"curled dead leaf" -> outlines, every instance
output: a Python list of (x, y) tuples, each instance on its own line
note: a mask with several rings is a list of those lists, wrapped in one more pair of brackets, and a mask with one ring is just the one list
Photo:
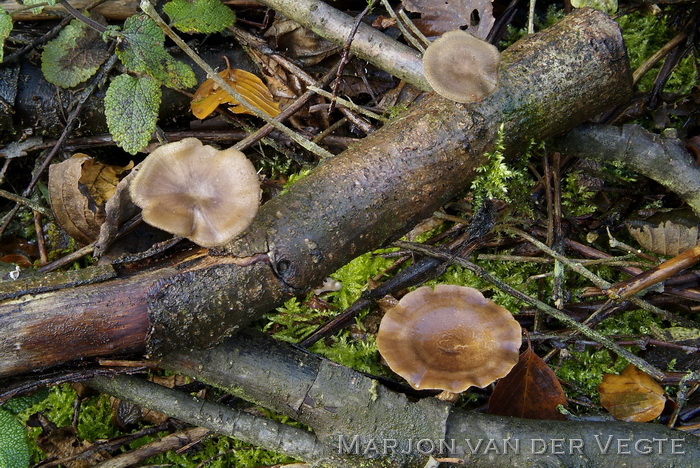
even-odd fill
[(67, 160), (51, 166), (49, 172), (49, 195), (56, 221), (68, 234), (79, 242), (86, 244), (91, 242), (99, 235), (100, 226), (104, 220), (104, 203), (113, 194), (121, 174), (134, 166), (132, 162), (127, 167), (112, 166), (97, 162), (86, 154), (79, 153)]
[(653, 420), (662, 413), (667, 399), (661, 386), (651, 377), (630, 363), (619, 375), (605, 374), (598, 389), (602, 406), (612, 414), (615, 419), (630, 422), (647, 422)]
[[(230, 86), (251, 104), (270, 116), (275, 118), (280, 112), (279, 105), (274, 99), (271, 93), (259, 77), (244, 70), (228, 68), (218, 73)], [(192, 113), (199, 119), (204, 119), (214, 111), (220, 104), (231, 104), (230, 110), (235, 113), (253, 114), (216, 84), (212, 79), (206, 79), (196, 91), (191, 102)]]

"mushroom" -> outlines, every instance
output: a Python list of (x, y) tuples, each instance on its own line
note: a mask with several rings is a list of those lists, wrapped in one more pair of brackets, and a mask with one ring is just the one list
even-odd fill
[(428, 82), (436, 93), (444, 97), (460, 103), (480, 101), (495, 91), (497, 86), (500, 55), (498, 50), (495, 46), (477, 38), (465, 31), (455, 30), (446, 33), (428, 46), (423, 57), (424, 73)]
[(222, 245), (246, 229), (253, 219), (260, 203), (261, 191), (258, 177), (255, 168), (242, 152), (234, 149), (219, 150), (202, 144), (197, 138), (186, 138), (178, 142), (166, 144), (156, 149), (145, 159), (130, 186), (131, 197), (136, 205), (143, 209), (143, 218), (148, 224), (176, 235), (186, 237), (202, 247), (213, 247)]
[(434, 289), (425, 286), (408, 293), (393, 307), (386, 312), (381, 322), (376, 341), (380, 353), (394, 372), (406, 379), (414, 389), (439, 389), (444, 391), (442, 397), (463, 392), (471, 386), (484, 387), (507, 374), (518, 361), (521, 342), (521, 327), (508, 310), (485, 298), (478, 290), (468, 287), (449, 285), (437, 285)]

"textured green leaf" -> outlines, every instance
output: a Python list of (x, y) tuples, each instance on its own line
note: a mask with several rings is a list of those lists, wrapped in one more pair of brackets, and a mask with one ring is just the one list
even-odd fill
[(13, 26), (13, 23), (10, 15), (0, 8), (0, 63), (2, 62), (4, 57), (3, 53), (4, 43), (5, 39), (9, 36)]
[(178, 89), (191, 87), (196, 85), (196, 79), (193, 71), (189, 66), (173, 58), (164, 48), (164, 35), (162, 31), (151, 19), (144, 15), (136, 15), (127, 19), (124, 24), (124, 28), (118, 40), (117, 49), (117, 54), (124, 65), (132, 71), (145, 72), (166, 86)]
[(161, 97), (161, 91), (159, 83), (149, 76), (134, 77), (124, 74), (115, 78), (111, 83), (105, 95), (105, 111), (107, 123), (110, 131), (115, 142), (127, 152), (134, 154), (147, 145), (155, 129)]
[(15, 415), (25, 410), (42, 401), (48, 397), (50, 392), (48, 388), (44, 388), (30, 395), (14, 397), (2, 405), (1, 409), (9, 412)]
[[(109, 56), (108, 45), (101, 40), (100, 33), (91, 28), (81, 21), (74, 19), (64, 28), (56, 38), (47, 43), (42, 54), (42, 71), (47, 81), (63, 88), (70, 88), (88, 79), (98, 70), (100, 66)], [(93, 13), (92, 17), (99, 22), (104, 22), (102, 18)]]
[(233, 11), (219, 0), (174, 0), (164, 5), (163, 10), (169, 17), (174, 27), (183, 32), (188, 33), (206, 33), (206, 34), (219, 32), (234, 24), (236, 18)]
[(42, 11), (44, 6), (55, 6), (58, 0), (22, 0), (21, 3), (26, 6), (36, 5), (37, 4), (41, 4), (41, 6), (31, 9), (32, 14), (40, 14)]
[(28, 466), (30, 457), (28, 444), (24, 427), (19, 423), (11, 413), (0, 409), (0, 468), (24, 468)]

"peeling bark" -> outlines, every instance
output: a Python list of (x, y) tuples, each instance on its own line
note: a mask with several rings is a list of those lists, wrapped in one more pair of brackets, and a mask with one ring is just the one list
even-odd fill
[[(142, 327), (130, 334), (127, 347), (122, 345), (126, 324), (150, 322), (149, 350), (155, 355), (178, 349), (209, 347), (243, 327), (292, 295), (304, 292), (351, 259), (396, 238), (465, 189), (484, 160), (484, 153), (492, 149), (500, 124), (504, 126), (507, 154), (514, 157), (528, 142), (554, 136), (629, 98), (631, 91), (631, 74), (620, 32), (615, 22), (599, 11), (582, 8), (549, 29), (518, 42), (503, 53), (498, 90), (482, 102), (464, 106), (430, 94), (400, 117), (347, 151), (325, 162), (287, 191), (264, 205), (250, 228), (227, 248), (175, 268), (11, 301), (0, 305), (0, 329), (21, 322), (28, 314), (49, 322), (56, 316), (82, 324), (79, 329), (88, 330), (114, 310), (124, 315), (112, 325), (116, 333), (100, 335), (106, 352), (138, 351), (138, 341), (144, 338)], [(34, 346), (34, 339), (24, 333), (0, 336), (0, 377), (85, 356), (94, 340), (83, 332), (77, 336), (68, 329), (53, 330), (46, 327), (42, 346)], [(250, 258), (261, 254), (270, 260), (239, 266), (235, 258)], [(48, 347), (48, 343), (73, 343), (71, 348)], [(114, 301), (115, 296), (127, 301), (125, 307)]]

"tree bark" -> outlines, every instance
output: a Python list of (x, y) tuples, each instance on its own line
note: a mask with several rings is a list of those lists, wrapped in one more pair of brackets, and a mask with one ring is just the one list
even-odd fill
[[(0, 377), (91, 355), (83, 352), (96, 341), (86, 332), (119, 309), (123, 315), (110, 325), (116, 332), (100, 334), (100, 343), (112, 353), (137, 350), (135, 344), (144, 338), (143, 326), (133, 329), (126, 347), (121, 344), (129, 324), (149, 322), (148, 350), (155, 356), (175, 349), (202, 348), (213, 346), (293, 295), (306, 291), (353, 258), (397, 238), (466, 188), (493, 145), (502, 124), (507, 154), (514, 155), (532, 140), (540, 140), (556, 135), (629, 98), (631, 94), (631, 75), (621, 34), (615, 22), (599, 11), (582, 8), (547, 30), (520, 41), (503, 52), (498, 91), (481, 102), (465, 106), (430, 94), (406, 113), (345, 152), (320, 164), (312, 173), (263, 206), (251, 227), (228, 247), (172, 269), (72, 289), (12, 300), (0, 305), (0, 328), (15, 326), (16, 334), (0, 336)], [(82, 333), (50, 326), (56, 316), (74, 322)], [(16, 326), (28, 317), (36, 317), (32, 327)], [(43, 345), (30, 335), (41, 332)], [(71, 347), (60, 347), (48, 343), (72, 343)], [(119, 306), (118, 300), (126, 301), (126, 307)]]
[[(245, 331), (211, 350), (173, 353), (161, 360), (161, 367), (185, 374), (304, 423), (313, 429), (315, 437), (307, 433), (297, 446), (293, 444), (286, 446), (304, 460), (319, 466), (426, 466), (429, 455), (454, 457), (465, 460), (465, 465), (479, 467), (541, 466), (556, 467), (625, 466), (645, 467), (666, 466), (692, 466), (700, 455), (700, 443), (695, 436), (670, 429), (662, 425), (615, 422), (570, 422), (535, 420), (495, 416), (463, 411), (434, 398), (426, 398), (413, 402), (355, 371), (282, 343), (258, 332)], [(133, 389), (139, 385), (134, 378), (120, 377), (115, 380), (102, 376), (89, 383), (102, 391), (143, 404), (155, 404), (155, 408), (172, 416), (219, 431), (214, 424), (224, 415), (217, 413), (214, 421), (208, 407), (214, 403), (189, 403), (189, 395), (151, 398), (152, 390), (137, 392)], [(256, 431), (247, 424), (239, 424), (249, 431), (237, 434), (249, 443), (282, 446), (282, 442), (256, 436)], [(359, 461), (351, 455), (371, 458), (373, 463)], [(224, 427), (237, 426), (228, 420)]]

